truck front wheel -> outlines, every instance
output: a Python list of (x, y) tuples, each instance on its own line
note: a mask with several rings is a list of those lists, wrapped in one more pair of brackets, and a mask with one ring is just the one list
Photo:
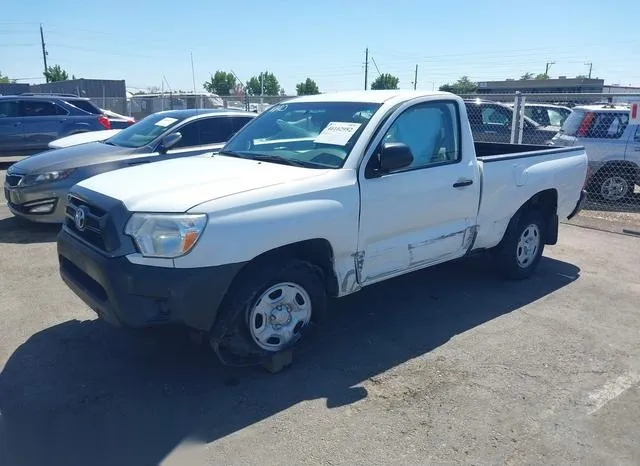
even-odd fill
[(326, 308), (326, 296), (321, 269), (308, 262), (297, 259), (290, 259), (283, 263), (272, 261), (249, 265), (245, 273), (241, 274), (231, 288), (220, 310), (218, 321), (212, 331), (210, 340), (213, 347), (223, 363), (235, 364), (241, 361), (246, 364), (269, 364), (270, 359), (276, 355), (289, 350), (300, 341), (312, 322), (324, 315)]
[(542, 256), (545, 243), (546, 221), (538, 210), (532, 209), (524, 212), (510, 224), (501, 243), (497, 248), (495, 257), (500, 270), (506, 278), (518, 280), (530, 277), (535, 271)]

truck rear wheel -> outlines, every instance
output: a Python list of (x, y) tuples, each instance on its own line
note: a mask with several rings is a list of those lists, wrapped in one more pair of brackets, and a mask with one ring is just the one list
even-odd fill
[(545, 242), (546, 222), (540, 211), (531, 209), (524, 212), (510, 224), (501, 243), (497, 248), (495, 258), (501, 272), (507, 279), (521, 280), (529, 277), (534, 273), (543, 254)]
[(231, 288), (220, 310), (218, 321), (212, 331), (210, 343), (224, 364), (258, 364), (269, 365), (271, 360), (278, 355), (288, 351), (299, 342), (312, 323), (322, 317), (326, 311), (326, 296), (321, 269), (308, 262), (296, 259), (291, 259), (283, 263), (269, 262), (250, 265), (248, 270), (240, 275)]

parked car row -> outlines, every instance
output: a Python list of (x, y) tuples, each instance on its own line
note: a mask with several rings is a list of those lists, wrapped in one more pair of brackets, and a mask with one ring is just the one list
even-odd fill
[[(153, 114), (103, 140), (72, 144), (67, 147), (46, 151), (26, 158), (10, 166), (6, 175), (4, 190), (9, 209), (13, 214), (35, 222), (60, 223), (64, 221), (66, 197), (70, 187), (82, 180), (100, 173), (125, 167), (179, 157), (192, 156), (218, 149), (236, 132), (256, 116), (252, 112), (203, 109), (166, 111)], [(101, 135), (103, 130), (76, 136)]]
[[(584, 146), (589, 160), (589, 174), (587, 182), (587, 190), (594, 198), (613, 204), (635, 198), (635, 186), (640, 184), (640, 130), (638, 124), (629, 124), (630, 109), (629, 105), (604, 103), (588, 105), (577, 105), (571, 108), (558, 105), (534, 102), (536, 103), (525, 103), (523, 120), (522, 143), (535, 145), (572, 146)], [(513, 116), (513, 104), (507, 104), (486, 100), (465, 100), (474, 141), (509, 143), (511, 139)]]

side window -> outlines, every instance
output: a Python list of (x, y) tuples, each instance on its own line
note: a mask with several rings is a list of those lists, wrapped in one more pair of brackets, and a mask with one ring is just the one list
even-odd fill
[(252, 120), (254, 118), (246, 117), (233, 117), (232, 119), (231, 117), (232, 127), (232, 134), (236, 133)]
[(596, 114), (594, 120), (589, 129), (588, 137), (597, 138), (617, 139), (621, 137), (625, 130), (629, 120), (629, 114), (627, 113), (601, 112)]
[(22, 102), (22, 113), (24, 117), (53, 116), (60, 115), (64, 115), (68, 113), (63, 109), (59, 106), (51, 102), (47, 101), (26, 100)]
[(505, 125), (511, 122), (512, 118), (510, 112), (502, 107), (494, 106), (485, 106), (482, 110), (482, 118), (483, 124), (490, 125)]
[(16, 117), (20, 117), (19, 105), (17, 101), (6, 100), (2, 100), (0, 103), (0, 118)]
[(182, 137), (173, 147), (175, 149), (180, 148), (197, 146), (201, 144), (200, 139), (200, 134), (198, 125), (199, 121), (195, 121), (186, 124), (183, 126), (176, 129), (175, 131), (181, 133)]
[(211, 118), (207, 118), (199, 121), (200, 127), (200, 136), (201, 144), (205, 145), (208, 144), (213, 144), (226, 142), (229, 138), (232, 132), (231, 118), (225, 117), (215, 117)]
[(455, 103), (441, 102), (429, 102), (414, 106), (404, 111), (393, 123), (383, 138), (383, 142), (400, 142), (408, 145), (412, 152), (414, 160), (409, 169), (427, 167), (431, 165), (449, 162), (456, 162), (460, 160), (459, 123), (457, 108)]
[(563, 124), (564, 120), (562, 113), (556, 110), (552, 109), (548, 109), (548, 116), (549, 124), (553, 126), (560, 126)]

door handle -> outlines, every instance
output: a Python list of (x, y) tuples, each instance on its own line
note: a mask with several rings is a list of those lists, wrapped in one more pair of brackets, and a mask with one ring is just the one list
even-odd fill
[(16, 122), (15, 121), (14, 126), (21, 126), (22, 124), (22, 122)]
[(465, 180), (461, 180), (453, 184), (453, 187), (456, 188), (468, 186), (472, 184), (473, 184), (473, 180), (469, 179), (463, 179)]

